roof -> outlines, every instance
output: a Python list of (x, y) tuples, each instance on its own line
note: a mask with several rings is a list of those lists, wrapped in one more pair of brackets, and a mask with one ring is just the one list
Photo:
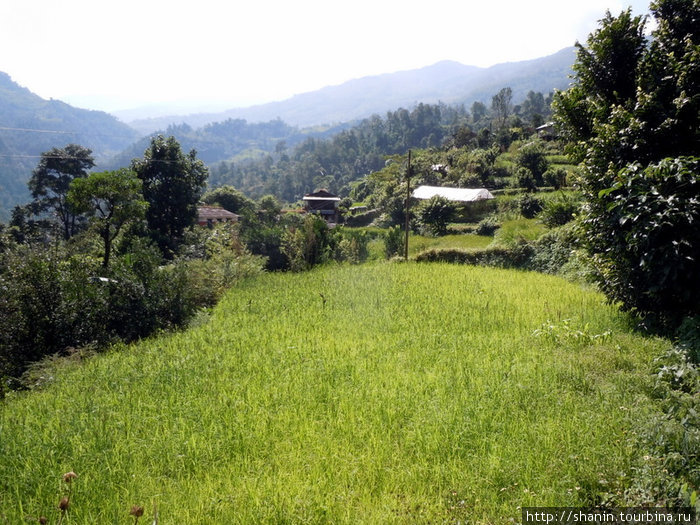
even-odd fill
[(450, 201), (461, 202), (471, 202), (488, 199), (493, 199), (494, 197), (487, 189), (483, 188), (474, 189), (464, 188), (455, 188), (428, 186), (419, 186), (414, 191), (412, 195), (418, 199), (429, 199), (435, 196), (440, 196)]
[(198, 206), (198, 216), (199, 220), (215, 220), (224, 219), (237, 220), (239, 216), (220, 207), (210, 206)]
[(304, 195), (303, 200), (308, 201), (316, 200), (337, 201), (342, 200), (338, 196), (331, 193), (324, 189), (320, 189), (313, 193), (308, 194)]

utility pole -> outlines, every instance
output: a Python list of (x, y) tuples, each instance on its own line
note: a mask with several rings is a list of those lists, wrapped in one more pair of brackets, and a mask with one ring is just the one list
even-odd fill
[(409, 148), (408, 155), (408, 163), (406, 175), (406, 191), (405, 214), (405, 234), (404, 257), (407, 262), (408, 260), (408, 254), (410, 218), (409, 212), (410, 208), (410, 190), (411, 168), (411, 151)]

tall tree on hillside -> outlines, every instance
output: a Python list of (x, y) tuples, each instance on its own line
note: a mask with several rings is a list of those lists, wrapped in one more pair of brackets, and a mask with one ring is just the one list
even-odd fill
[(570, 89), (555, 96), (556, 115), (564, 135), (569, 141), (569, 151), (584, 167), (580, 183), (586, 202), (583, 224), (587, 248), (596, 261), (599, 284), (610, 299), (621, 302), (623, 308), (642, 315), (651, 314), (670, 326), (683, 316), (700, 314), (700, 231), (697, 226), (700, 221), (700, 158), (700, 3), (696, 0), (660, 0), (651, 4), (651, 11), (658, 24), (649, 43), (644, 34), (645, 21), (640, 17), (633, 17), (629, 9), (615, 18), (608, 12), (599, 29), (589, 36), (586, 47), (578, 43), (575, 81)]
[(184, 230), (195, 223), (197, 215), (197, 205), (204, 190), (209, 171), (202, 161), (197, 159), (195, 149), (186, 155), (182, 152), (179, 142), (173, 137), (165, 138), (160, 135), (151, 139), (150, 145), (144, 153), (144, 158), (132, 160), (132, 168), (141, 180), (143, 185), (142, 189), (144, 198), (148, 205), (146, 216), (151, 235), (160, 248), (164, 256), (169, 258), (173, 256), (182, 239)]
[(68, 195), (68, 200), (76, 210), (89, 216), (93, 225), (102, 239), (104, 248), (103, 265), (106, 269), (110, 262), (112, 243), (127, 222), (139, 220), (143, 218), (147, 205), (143, 198), (141, 191), (141, 182), (133, 171), (125, 169), (120, 170), (94, 173), (85, 178), (76, 179), (72, 182)]
[(512, 111), (512, 89), (509, 87), (504, 87), (497, 94), (492, 97), (492, 109), (496, 118), (497, 122), (499, 128), (504, 128)]
[(472, 121), (475, 123), (479, 122), (486, 114), (487, 108), (482, 102), (476, 101), (471, 106)]
[(42, 153), (41, 158), (29, 181), (28, 186), (34, 200), (34, 209), (40, 213), (48, 212), (54, 214), (61, 228), (62, 235), (66, 240), (73, 236), (79, 229), (79, 217), (71, 204), (67, 201), (67, 196), (71, 182), (77, 178), (86, 177), (88, 171), (95, 165), (91, 150), (75, 144), (70, 144), (63, 148), (54, 148), (49, 151)]

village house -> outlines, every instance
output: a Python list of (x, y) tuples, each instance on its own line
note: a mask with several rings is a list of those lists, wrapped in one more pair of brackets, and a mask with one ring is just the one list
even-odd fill
[(316, 192), (304, 195), (303, 199), (304, 205), (304, 209), (309, 213), (319, 214), (323, 218), (330, 224), (335, 224), (339, 222), (339, 216), (338, 205), (341, 200), (338, 196), (331, 193), (324, 189), (319, 189)]
[(238, 221), (239, 217), (238, 215), (228, 211), (223, 208), (215, 206), (198, 206), (198, 225), (212, 227), (218, 223), (234, 223)]

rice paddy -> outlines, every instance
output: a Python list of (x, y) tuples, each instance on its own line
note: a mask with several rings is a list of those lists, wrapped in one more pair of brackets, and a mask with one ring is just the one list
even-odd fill
[[(598, 294), (554, 277), (530, 273), (438, 264), (376, 263), (362, 266), (329, 266), (301, 274), (267, 274), (235, 287), (212, 312), (208, 321), (184, 332), (158, 337), (77, 363), (65, 362), (45, 371), (46, 386), (31, 392), (15, 394), (0, 405), (0, 523), (26, 523), (45, 515), (51, 524), (63, 517), (57, 506), (70, 487), (70, 502), (63, 524), (134, 523), (133, 505), (144, 507), (144, 522), (173, 523), (506, 523), (520, 520), (521, 506), (575, 506), (595, 503), (624, 489), (637, 451), (628, 433), (630, 420), (644, 412), (648, 401), (643, 393), (649, 363), (665, 343), (631, 334), (619, 313)], [(78, 475), (69, 485), (61, 479), (69, 470)]]

